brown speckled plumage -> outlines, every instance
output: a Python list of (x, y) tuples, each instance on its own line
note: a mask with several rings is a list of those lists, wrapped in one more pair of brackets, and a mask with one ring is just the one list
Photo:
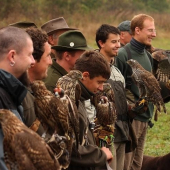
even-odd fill
[(166, 50), (158, 50), (152, 53), (152, 57), (157, 61), (157, 67), (154, 73), (154, 74), (158, 81), (161, 81), (166, 83), (170, 83), (170, 51)]
[(104, 127), (106, 127), (108, 125), (113, 125), (113, 127), (116, 120), (116, 111), (114, 97), (114, 93), (110, 84), (109, 83), (105, 83), (103, 86), (103, 91), (101, 91), (95, 94), (92, 102), (96, 108), (96, 116), (98, 123)]
[(4, 150), (5, 162), (9, 170), (50, 170), (48, 169), (55, 170), (59, 170), (60, 166), (57, 159), (55, 159), (53, 151), (50, 148), (39, 135), (24, 125), (11, 111), (3, 109), (0, 109), (0, 123), (3, 131), (4, 137), (3, 146), (4, 144)]
[(165, 105), (162, 98), (160, 91), (161, 89), (158, 82), (152, 73), (144, 69), (136, 60), (131, 59), (126, 62), (131, 66), (132, 70), (132, 77), (137, 86), (139, 90), (140, 98), (147, 98), (145, 99), (149, 102), (152, 102), (156, 107), (156, 113), (161, 111), (161, 105), (163, 108), (163, 110), (166, 114), (166, 110)]
[[(71, 135), (70, 132), (69, 113), (68, 109), (59, 98), (58, 98), (46, 88), (44, 82), (40, 81), (34, 81), (31, 86), (33, 92), (35, 97), (35, 100), (36, 114), (39, 119), (44, 127), (47, 131), (52, 137), (48, 143), (59, 159), (58, 159), (60, 164), (62, 168), (67, 168), (70, 162), (70, 158), (71, 154), (73, 140)], [(62, 144), (65, 143), (64, 148), (61, 147), (61, 143)]]

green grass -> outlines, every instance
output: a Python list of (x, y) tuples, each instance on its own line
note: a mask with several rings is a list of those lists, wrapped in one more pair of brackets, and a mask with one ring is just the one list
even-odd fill
[(170, 152), (170, 103), (168, 103), (167, 105), (166, 103), (167, 113), (167, 114), (162, 113), (158, 115), (158, 120), (157, 122), (153, 121), (154, 125), (153, 127), (148, 129), (147, 137), (145, 145), (144, 154), (154, 156), (158, 156), (166, 154)]

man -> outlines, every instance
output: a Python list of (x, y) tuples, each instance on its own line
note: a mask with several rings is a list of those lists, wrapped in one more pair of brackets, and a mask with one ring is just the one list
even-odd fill
[[(131, 21), (131, 29), (133, 37), (129, 43), (125, 45), (125, 48), (121, 48), (119, 51), (117, 59), (117, 65), (124, 77), (126, 82), (126, 87), (130, 90), (133, 95), (133, 97), (135, 100), (134, 102), (139, 100), (139, 92), (137, 87), (133, 81), (130, 77), (132, 75), (128, 75), (131, 70), (126, 61), (131, 58), (137, 60), (146, 70), (151, 72), (152, 68), (152, 57), (148, 55), (145, 49), (146, 44), (147, 45), (151, 45), (152, 39), (156, 37), (156, 32), (155, 27), (154, 20), (151, 16), (144, 14), (141, 14), (134, 16), (132, 20)], [(132, 152), (126, 154), (125, 165), (125, 170), (132, 170), (130, 169), (140, 170), (141, 168), (143, 156), (143, 152), (145, 139), (149, 120), (152, 118), (153, 112), (153, 104), (149, 102), (148, 108), (147, 110), (142, 112), (142, 113), (135, 116), (132, 123), (132, 126), (135, 132), (137, 140), (137, 148)]]
[(127, 120), (128, 122), (127, 115), (127, 104), (124, 86), (125, 86), (124, 78), (118, 69), (113, 65), (115, 58), (116, 57), (118, 53), (118, 49), (120, 48), (120, 34), (119, 30), (115, 27), (110, 25), (104, 24), (100, 26), (96, 32), (96, 42), (99, 48), (99, 51), (104, 57), (110, 65), (111, 73), (111, 75), (108, 81), (111, 85), (113, 89), (115, 97), (115, 104), (117, 116), (117, 120), (115, 126), (114, 137), (114, 158), (111, 164), (111, 168), (114, 169), (119, 170), (123, 170), (125, 154), (125, 145), (128, 139), (128, 130), (129, 132)]
[(68, 169), (73, 170), (87, 170), (94, 170), (95, 168), (103, 166), (109, 161), (113, 158), (112, 154), (109, 150), (109, 149), (105, 147), (99, 148), (95, 145), (95, 143), (92, 129), (90, 129), (89, 119), (88, 121), (86, 109), (84, 105), (84, 101), (91, 98), (94, 94), (98, 92), (103, 90), (103, 83), (109, 78), (110, 74), (110, 69), (108, 64), (102, 56), (98, 53), (94, 51), (88, 51), (84, 53), (83, 53), (81, 57), (76, 61), (74, 69), (82, 72), (83, 77), (80, 81), (81, 91), (81, 96), (79, 105), (78, 109), (79, 115), (79, 124), (80, 134), (79, 132), (80, 143), (78, 151), (78, 155), (75, 151), (72, 152), (71, 161), (70, 165)]
[(120, 41), (121, 47), (125, 45), (130, 42), (130, 41), (132, 37), (131, 31), (130, 28), (131, 21), (126, 20), (126, 21), (121, 22), (118, 26), (117, 28), (119, 29), (120, 33)]
[(54, 92), (54, 88), (56, 87), (56, 82), (57, 84), (58, 79), (66, 74), (71, 70), (72, 70), (76, 61), (84, 51), (89, 49), (89, 47), (87, 45), (86, 40), (84, 36), (81, 32), (74, 30), (70, 31), (68, 31), (59, 36), (59, 38), (58, 45), (52, 47), (56, 52), (57, 55), (56, 56), (57, 59), (53, 59), (53, 62), (51, 66), (49, 67), (48, 74), (47, 78), (44, 81), (47, 88), (49, 90), (52, 92)]
[[(57, 18), (50, 20), (41, 26), (41, 29), (45, 31), (48, 35), (48, 41), (51, 46), (54, 46), (58, 44), (58, 39), (61, 34), (67, 31), (71, 30), (75, 30), (74, 28), (70, 28), (63, 17), (58, 17), (60, 18)], [(52, 52), (51, 57), (54, 58), (56, 57), (55, 49), (54, 51), (52, 48)]]
[[(27, 71), (35, 61), (32, 55), (33, 51), (33, 45), (32, 41), (30, 37), (26, 32), (21, 29), (13, 27), (7, 27), (0, 30), (0, 84), (0, 108), (7, 109), (11, 110), (20, 120), (23, 120), (23, 115), (21, 103), (26, 95), (27, 91), (25, 87), (23, 85), (18, 79), (26, 75), (27, 75)], [(3, 133), (1, 127), (0, 130), (0, 169), (3, 170), (7, 170), (7, 168), (4, 162), (3, 143)]]
[[(35, 63), (30, 66), (32, 67), (28, 69), (28, 71), (29, 81), (32, 82), (36, 80), (41, 80), (47, 77), (47, 71), (50, 64), (51, 66), (52, 62), (50, 54), (51, 52), (51, 47), (48, 42), (48, 35), (37, 28), (30, 27), (32, 28), (27, 28), (26, 31), (30, 36), (33, 42), (34, 52), (33, 51), (33, 56), (35, 60)], [(34, 106), (34, 97), (31, 89), (28, 84), (28, 92), (26, 97), (23, 102), (24, 112), (25, 124), (33, 130), (37, 132), (40, 136), (44, 133), (44, 130), (41, 125), (38, 119), (36, 119), (35, 111)]]

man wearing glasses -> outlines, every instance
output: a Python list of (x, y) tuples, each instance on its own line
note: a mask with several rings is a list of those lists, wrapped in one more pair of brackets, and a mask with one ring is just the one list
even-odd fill
[[(151, 72), (152, 71), (152, 67), (153, 61), (151, 55), (145, 49), (146, 45), (151, 45), (152, 41), (152, 39), (156, 37), (156, 32), (155, 27), (154, 20), (151, 16), (144, 14), (141, 14), (134, 16), (131, 21), (131, 29), (132, 37), (131, 41), (124, 46), (124, 48), (120, 48), (117, 58), (116, 62), (118, 67), (125, 79), (126, 83), (126, 88), (131, 92), (131, 96), (127, 96), (132, 98), (133, 93), (133, 97), (134, 103), (139, 100), (139, 93), (138, 89), (131, 78), (131, 68), (128, 66), (127, 61), (131, 58), (138, 61), (146, 70)], [(144, 144), (147, 130), (148, 124), (153, 115), (153, 104), (149, 103), (146, 111), (142, 110), (141, 114), (136, 114), (136, 115), (133, 119), (132, 126), (135, 132), (137, 141), (137, 146), (135, 150), (126, 154), (125, 159), (125, 165), (124, 170), (140, 170), (141, 168), (143, 157)]]

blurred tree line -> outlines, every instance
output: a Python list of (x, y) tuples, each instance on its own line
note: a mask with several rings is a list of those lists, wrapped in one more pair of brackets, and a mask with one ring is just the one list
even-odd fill
[(1, 8), (0, 9), (0, 17), (1, 21), (3, 21), (7, 20), (12, 21), (18, 19), (25, 19), (36, 20), (39, 22), (44, 19), (45, 20), (47, 20), (47, 18), (54, 18), (58, 16), (62, 16), (64, 15), (68, 16), (79, 15), (83, 16), (88, 14), (92, 11), (94, 12), (91, 14), (95, 14), (95, 12), (99, 14), (99, 10), (101, 14), (94, 17), (99, 18), (104, 14), (102, 13), (117, 11), (117, 13), (119, 13), (123, 11), (148, 11), (158, 13), (166, 13), (168, 12), (170, 8), (169, 3), (170, 0), (120, 0), (122, 1), (114, 0), (60, 0), (47, 0), (49, 1), (43, 0), (1, 0), (0, 3)]

